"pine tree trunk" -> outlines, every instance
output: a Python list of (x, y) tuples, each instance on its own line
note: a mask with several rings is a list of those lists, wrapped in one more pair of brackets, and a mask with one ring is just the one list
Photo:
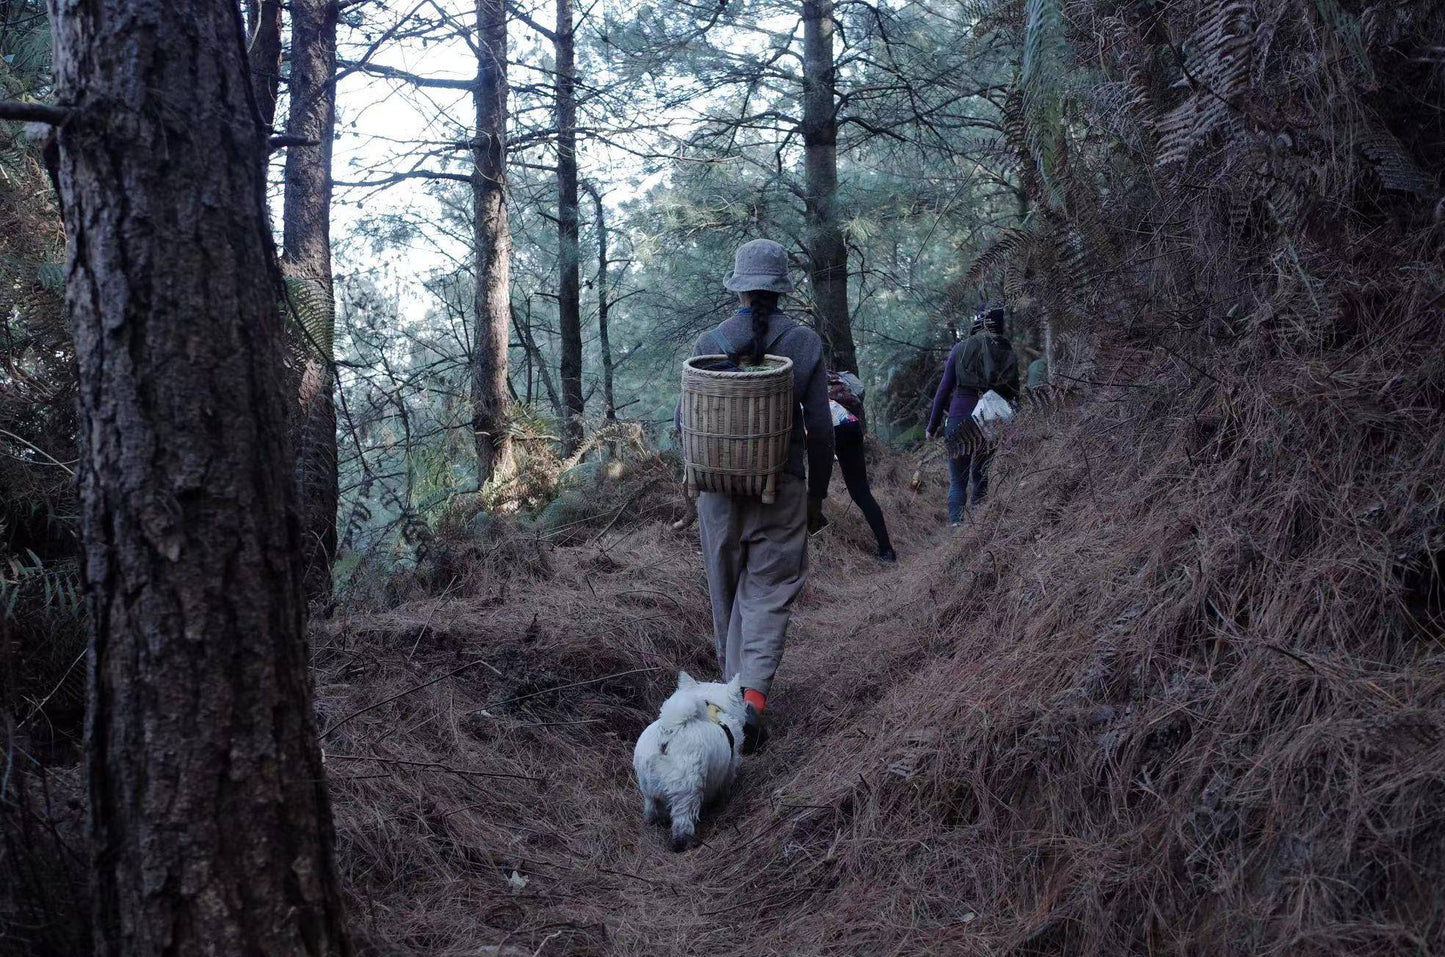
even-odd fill
[[(328, 302), (334, 299), (329, 228), (332, 187), (331, 162), (335, 120), (335, 87), (337, 11), (336, 0), (291, 0), (292, 37), (290, 82), (291, 110), (287, 133), (317, 141), (317, 146), (289, 146), (285, 162), (284, 253), (288, 273), (316, 284)], [(297, 416), (292, 435), (297, 452), (298, 506), (301, 523), (305, 591), (309, 601), (330, 601), (331, 571), (337, 548), (338, 475), (333, 368), (333, 330), (313, 330), (298, 350), (305, 357), (299, 387)]]
[(69, 243), (66, 300), (75, 335), (80, 420), (78, 486), (91, 636), (87, 738), (96, 953), (103, 954), (349, 954), (332, 854), (333, 831), (311, 702), (298, 531), (290, 516), (294, 486), (278, 366), (282, 338), (278, 272), (266, 218), (263, 168), (266, 140), (247, 71), (241, 17), (235, 3), (185, 4), (180, 12), (173, 0), (51, 0), (58, 102), (76, 111), (60, 132), (62, 193)]
[(834, 368), (857, 373), (857, 361), (849, 314), (847, 249), (841, 230), (837, 205), (837, 127), (833, 41), (832, 0), (804, 0), (803, 118), (802, 127), (805, 155), (806, 244), (819, 334), (823, 338), (827, 359)]
[(282, 0), (260, 0), (248, 9), (252, 15), (251, 32), (248, 48), (248, 57), (256, 99), (261, 121), (268, 129), (274, 124), (280, 79), (282, 48)]
[(594, 203), (598, 250), (598, 328), (603, 378), (604, 416), (607, 423), (616, 422), (616, 412), (613, 382), (613, 365), (608, 327), (609, 309), (609, 272), (608, 237), (604, 207), (600, 193), (590, 181), (586, 187)]
[(506, 201), (506, 136), (508, 87), (507, 70), (507, 17), (503, 0), (477, 0), (476, 13), (481, 50), (473, 95), (476, 117), (473, 199), (476, 269), (472, 371), (473, 422), (479, 483), (513, 470), (508, 383), (511, 241)]
[(564, 444), (568, 452), (575, 450), (582, 440), (584, 404), (582, 385), (582, 345), (580, 312), (579, 237), (579, 202), (576, 151), (575, 58), (571, 0), (557, 0), (557, 19), (555, 36), (556, 70), (557, 167), (559, 244), (559, 326), (561, 338), (560, 381), (565, 407)]

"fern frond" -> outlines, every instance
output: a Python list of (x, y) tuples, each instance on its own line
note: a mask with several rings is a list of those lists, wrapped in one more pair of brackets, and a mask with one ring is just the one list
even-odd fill
[(1160, 150), (1157, 162), (1161, 167), (1183, 162), (1194, 148), (1211, 136), (1233, 127), (1237, 121), (1235, 106), (1250, 86), (1255, 32), (1250, 4), (1244, 0), (1211, 0), (1201, 14), (1201, 24), (1187, 44), (1186, 74), (1192, 89), (1189, 95), (1163, 118), (1159, 124)]
[(962, 282), (963, 287), (976, 286), (982, 278), (999, 266), (1006, 263), (1012, 258), (1027, 252), (1031, 246), (1039, 242), (1042, 231), (1038, 224), (1031, 222), (1017, 228), (1003, 230), (1000, 236), (977, 256), (967, 271)]
[(1029, 136), (1024, 112), (1023, 99), (1019, 84), (1016, 80), (1006, 95), (1002, 109), (1002, 129), (1006, 146), (1017, 158), (1021, 184), (1026, 193), (1036, 196), (1039, 191), (1040, 177), (1036, 161), (1028, 146)]
[(37, 268), (37, 280), (42, 288), (51, 292), (63, 293), (65, 285), (65, 279), (64, 264), (55, 262), (41, 262)]
[(956, 14), (961, 21), (973, 23), (975, 32), (980, 32), (1016, 24), (1022, 20), (1019, 0), (963, 0)]
[(11, 555), (0, 567), (0, 618), (11, 618), (15, 615), (22, 595), (28, 596), (28, 607), (57, 610), (71, 616), (79, 616), (82, 612), (83, 600), (80, 588), (78, 567), (74, 561), (46, 563), (33, 552), (27, 550), (24, 556)]
[(1374, 165), (1374, 169), (1386, 189), (1431, 196), (1438, 192), (1434, 179), (1421, 170), (1399, 142), (1389, 131), (1378, 126), (1369, 130), (1361, 144), (1361, 150)]
[(1147, 116), (1149, 106), (1147, 93), (1132, 82), (1127, 81), (1106, 81), (1093, 86), (1083, 98), (1090, 116), (1121, 143), (1129, 149), (1142, 152), (1147, 148), (1147, 127), (1141, 123), (1141, 116)]
[(960, 139), (954, 149), (958, 154), (982, 158), (1003, 159), (1008, 157), (1012, 151), (1012, 147), (1005, 138), (994, 136), (992, 137), (966, 137)]
[(290, 320), (298, 322), (305, 334), (308, 349), (319, 352), (319, 357), (330, 363), (334, 355), (335, 303), (326, 287), (316, 280), (295, 276), (289, 276), (284, 279), (287, 302), (286, 314)]
[(1022, 101), (1023, 139), (1039, 175), (1040, 183), (1051, 202), (1057, 203), (1060, 187), (1057, 177), (1064, 135), (1064, 102), (1063, 77), (1067, 54), (1063, 25), (1063, 0), (1026, 0), (1022, 63), (1018, 83)]
[(1027, 259), (1021, 256), (1013, 256), (1008, 258), (1004, 267), (1003, 290), (1006, 301), (1016, 305), (1026, 298)]

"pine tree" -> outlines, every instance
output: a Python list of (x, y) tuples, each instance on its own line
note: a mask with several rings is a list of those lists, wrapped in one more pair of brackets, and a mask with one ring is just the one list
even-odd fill
[[(292, 26), (289, 136), (307, 142), (290, 145), (286, 156), (283, 242), (286, 271), (301, 288), (301, 296), (292, 296), (293, 313), (301, 318), (301, 367), (297, 419), (292, 438), (297, 451), (298, 506), (302, 524), (303, 564), (307, 597), (313, 601), (330, 599), (331, 569), (336, 554), (338, 490), (333, 361), (335, 315), (330, 238), (332, 142), (335, 134), (336, 0), (292, 0), (291, 11)], [(312, 308), (296, 310), (298, 297)]]
[(507, 13), (503, 0), (477, 0), (478, 74), (471, 88), (475, 111), (474, 168), (472, 180), (475, 274), (473, 322), (472, 403), (478, 478), (481, 483), (512, 469), (512, 448), (509, 417), (508, 345), (511, 322), (511, 237), (506, 202), (507, 176), (508, 58)]
[(268, 136), (251, 93), (241, 19), (234, 5), (111, 0), (100, 15), (71, 4), (52, 3), (58, 107), (68, 113), (59, 131), (62, 198), (69, 227), (67, 306), (75, 330), (80, 399), (79, 489), (92, 674), (87, 729), (96, 953), (346, 954), (350, 951), (332, 857), (332, 823), (311, 704), (299, 535), (291, 516), (294, 487), (278, 366), (282, 329), (276, 304), (281, 283), (267, 224), (263, 168)]

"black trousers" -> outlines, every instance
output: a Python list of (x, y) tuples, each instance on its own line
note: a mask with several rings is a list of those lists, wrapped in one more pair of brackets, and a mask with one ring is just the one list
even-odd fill
[(860, 423), (855, 422), (835, 427), (835, 449), (838, 461), (849, 495), (858, 506), (876, 538), (880, 551), (891, 550), (891, 545), (881, 508), (871, 494), (867, 476), (863, 431)]

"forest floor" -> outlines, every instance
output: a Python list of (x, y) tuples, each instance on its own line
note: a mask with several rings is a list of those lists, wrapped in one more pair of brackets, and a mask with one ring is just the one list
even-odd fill
[(734, 799), (703, 819), (700, 848), (678, 856), (642, 821), (630, 750), (684, 669), (714, 678), (710, 615), (696, 529), (672, 527), (688, 510), (668, 462), (652, 454), (585, 472), (535, 521), (462, 514), (438, 526), (415, 571), (356, 575), (333, 617), (312, 627), (319, 714), (343, 876), (363, 953), (423, 955), (702, 954), (712, 957), (800, 954), (1445, 953), (1445, 916), (1429, 862), (1443, 860), (1439, 809), (1445, 762), (1438, 717), (1445, 690), (1437, 553), (1423, 545), (1445, 445), (1386, 416), (1340, 432), (1312, 386), (1284, 365), (1256, 389), (1227, 431), (1162, 389), (1032, 410), (1000, 438), (989, 500), (958, 529), (945, 528), (943, 464), (934, 459), (918, 492), (908, 482), (917, 458), (877, 451), (869, 472), (901, 560), (892, 568), (876, 562), (869, 530), (835, 478), (827, 509), (834, 524), (811, 541), (811, 579), (798, 603), (771, 705), (774, 737), (763, 755), (745, 761)]
[[(336, 826), (337, 856), (360, 954), (459, 956), (989, 954), (1445, 953), (1445, 914), (1434, 875), (1445, 858), (1442, 627), (1436, 476), (1445, 473), (1441, 433), (1381, 416), (1340, 431), (1308, 368), (1283, 365), (1254, 391), (1234, 393), (1231, 430), (1161, 389), (1032, 408), (1000, 437), (989, 500), (958, 529), (945, 528), (943, 465), (935, 459), (914, 491), (915, 456), (876, 450), (869, 469), (901, 562), (879, 565), (868, 529), (836, 479), (827, 509), (833, 524), (810, 542), (811, 568), (771, 700), (773, 737), (765, 753), (746, 760), (733, 798), (703, 818), (698, 849), (674, 855), (661, 829), (643, 825), (630, 751), (683, 670), (714, 678), (710, 613), (696, 527), (673, 527), (692, 510), (678, 490), (674, 464), (652, 451), (576, 469), (539, 515), (502, 518), (470, 502), (410, 535), (404, 563), (380, 556), (349, 569), (334, 614), (311, 623), (317, 716)], [(49, 828), (77, 847), (83, 839), (83, 767), (49, 772)], [(68, 882), (35, 883), (84, 890), (79, 869)], [(1373, 363), (1382, 382), (1400, 362)]]
[[(906, 487), (914, 462), (897, 457), (874, 463), (873, 478), (901, 559), (895, 566), (878, 562), (860, 515), (837, 479), (827, 506), (833, 524), (812, 539), (810, 582), (796, 608), (785, 658), (770, 702), (772, 739), (762, 754), (745, 760), (733, 797), (703, 818), (700, 847), (683, 855), (667, 850), (664, 830), (643, 825), (630, 759), (633, 742), (671, 688), (679, 666), (713, 679), (709, 617), (696, 526), (670, 527), (685, 505), (668, 490), (651, 517), (579, 545), (511, 542), (526, 559), (475, 560), (465, 589), (450, 575), (443, 593), (376, 615), (342, 615), (328, 627), (320, 647), (322, 722), (334, 725), (357, 710), (458, 668), (460, 673), (355, 717), (324, 740), (336, 801), (342, 858), (370, 950), (388, 953), (696, 953), (736, 949), (794, 911), (797, 869), (809, 863), (789, 835), (819, 809), (807, 799), (831, 754), (856, 752), (870, 734), (869, 709), (898, 673), (929, 651), (927, 579), (949, 561), (940, 468), (922, 494)], [(954, 917), (965, 924), (974, 914), (965, 906)]]

